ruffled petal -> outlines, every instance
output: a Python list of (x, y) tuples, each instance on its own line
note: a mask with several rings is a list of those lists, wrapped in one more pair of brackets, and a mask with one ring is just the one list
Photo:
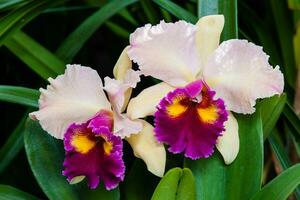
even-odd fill
[(216, 48), (219, 46), (220, 36), (222, 32), (224, 25), (224, 16), (222, 15), (211, 15), (200, 18), (196, 25), (197, 26), (196, 37), (196, 42), (198, 53), (202, 62), (202, 63), (206, 63), (207, 60)]
[(141, 122), (139, 121), (132, 120), (125, 114), (115, 113), (114, 111), (114, 134), (122, 138), (123, 139), (132, 135), (133, 134), (137, 134), (142, 130), (143, 126)]
[(124, 105), (125, 97), (125, 92), (130, 88), (135, 88), (137, 83), (140, 81), (140, 73), (131, 69), (129, 69), (126, 74), (123, 81), (109, 78), (110, 77), (106, 77), (104, 78), (105, 84), (104, 90), (108, 93), (108, 95), (113, 108), (115, 110), (120, 113)]
[(138, 81), (139, 82), (140, 81), (139, 72), (129, 69), (126, 74), (123, 81), (116, 80), (108, 77), (105, 78), (105, 88), (104, 88), (107, 92), (113, 109), (114, 115), (114, 134), (122, 138), (127, 137), (133, 134), (140, 132), (142, 129), (142, 124), (139, 122), (133, 121), (126, 116), (125, 114), (121, 114), (122, 110), (123, 105), (124, 107), (125, 95), (126, 91), (130, 88), (135, 88)]
[(223, 157), (224, 161), (226, 164), (230, 164), (234, 161), (238, 154), (239, 150), (239, 140), (238, 127), (238, 123), (234, 116), (229, 111), (228, 119), (225, 123), (225, 130), (222, 134), (218, 139), (216, 146), (219, 152), (220, 152)]
[(183, 86), (190, 82), (195, 80), (195, 75), (199, 70), (200, 64), (198, 59), (195, 38), (196, 27), (193, 25), (184, 21), (179, 21), (175, 23), (166, 23), (162, 20), (159, 25), (153, 26), (149, 24), (137, 29), (134, 33), (130, 35), (130, 47), (128, 51), (128, 54), (131, 59), (138, 64), (142, 73), (147, 76), (149, 75), (175, 86)]
[(184, 152), (184, 155), (192, 159), (196, 159), (204, 157), (207, 158), (214, 152), (214, 147), (218, 138), (224, 130), (224, 123), (227, 119), (227, 113), (225, 109), (224, 102), (220, 99), (214, 99), (215, 92), (210, 90), (204, 82), (200, 81), (196, 81), (183, 88), (179, 88), (167, 94), (159, 103), (158, 110), (155, 114), (155, 130), (157, 141), (166, 143), (170, 146), (168, 150), (173, 153), (179, 153)]
[[(66, 157), (64, 161), (64, 168), (63, 175), (65, 175), (70, 183), (76, 183), (86, 177), (88, 182), (89, 187), (93, 189), (97, 187), (100, 181), (103, 181), (107, 191), (116, 188), (120, 181), (124, 180), (125, 166), (121, 156), (123, 155), (122, 148), (122, 140), (113, 134), (106, 125), (99, 122), (105, 122), (112, 115), (108, 114), (106, 117), (107, 112), (102, 112), (86, 123), (80, 124), (73, 124), (68, 128), (64, 138), (64, 142), (66, 153)], [(96, 120), (96, 122), (92, 121)]]
[(203, 74), (204, 77), (209, 86), (216, 91), (216, 96), (223, 99), (225, 102), (227, 109), (238, 113), (249, 114), (255, 111), (254, 107), (256, 99), (268, 97), (282, 93), (284, 84), (283, 75), (277, 65), (274, 69), (268, 62), (268, 56), (264, 53), (262, 48), (244, 40), (229, 40), (222, 43), (216, 50), (209, 59), (204, 69)]
[(77, 65), (67, 65), (67, 68), (64, 74), (54, 79), (49, 78), (50, 85), (47, 86), (47, 89), (40, 89), (41, 93), (39, 101), (39, 110), (30, 114), (31, 118), (39, 120), (43, 129), (56, 138), (63, 139), (64, 134), (69, 125), (73, 123), (81, 123), (86, 121), (95, 115), (99, 111), (102, 109), (110, 110), (110, 104), (108, 101), (102, 88), (102, 82), (96, 71), (88, 67)]
[(154, 133), (153, 126), (147, 122), (143, 120), (143, 129), (140, 133), (133, 135), (130, 136), (127, 140), (131, 146), (133, 150), (136, 157), (140, 158), (146, 163), (147, 167), (148, 170), (155, 175), (161, 177), (163, 176), (165, 170), (166, 158), (166, 154), (165, 149), (163, 144), (157, 142), (156, 137), (155, 139)]
[(128, 105), (127, 110), (127, 115), (132, 119), (144, 118), (144, 117), (148, 116), (153, 115), (156, 110), (156, 106), (158, 105), (160, 101), (166, 94), (175, 89), (175, 88), (166, 83), (162, 82), (163, 83), (160, 83), (145, 89), (137, 96), (136, 97), (131, 99)]

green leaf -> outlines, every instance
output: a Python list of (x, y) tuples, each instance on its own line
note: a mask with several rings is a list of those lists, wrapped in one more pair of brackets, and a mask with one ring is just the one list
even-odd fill
[(175, 16), (179, 19), (183, 19), (184, 20), (195, 24), (197, 21), (197, 17), (193, 15), (193, 14), (176, 4), (169, 0), (153, 0), (153, 2), (154, 2), (169, 12)]
[(219, 4), (219, 0), (198, 0), (198, 16), (199, 18), (205, 16), (215, 14), (219, 12), (219, 8), (218, 10)]
[(290, 86), (294, 88), (296, 79), (296, 70), (294, 57), (293, 46), (293, 29), (294, 27), (292, 23), (292, 19), (290, 18), (290, 14), (286, 5), (286, 1), (280, 0), (271, 0), (270, 3), (270, 7), (272, 11), (275, 22), (277, 32), (279, 40), (284, 63), (284, 67), (286, 80), (289, 84)]
[(237, 0), (228, 0), (224, 1), (220, 0), (219, 3), (219, 13), (224, 15), (225, 19), (225, 28), (223, 29), (221, 39), (222, 41), (235, 38), (238, 38), (238, 25), (237, 4)]
[(192, 172), (188, 169), (172, 168), (174, 169), (169, 170), (161, 180), (154, 192), (152, 197), (151, 200), (195, 200), (196, 198), (195, 185), (195, 181)]
[(292, 107), (289, 103), (286, 103), (285, 108), (284, 106), (283, 113), (285, 117), (286, 117), (288, 121), (292, 126), (295, 130), (297, 134), (298, 135), (294, 135), (298, 138), (300, 137), (300, 120), (296, 113), (294, 111)]
[(152, 197), (151, 200), (175, 200), (176, 198), (176, 194), (180, 178), (182, 174), (182, 169), (178, 168), (174, 168), (170, 170), (169, 170), (161, 180), (158, 185), (154, 192)]
[(269, 183), (265, 186), (262, 189), (262, 190), (257, 193), (251, 200), (285, 200), (293, 191), (300, 183), (300, 175), (299, 177), (300, 171), (300, 164), (298, 164), (291, 167), (283, 172)]
[[(200, 159), (195, 161), (188, 159), (185, 160), (185, 165), (191, 169), (196, 179), (197, 199), (214, 200), (224, 199), (233, 200), (248, 199), (255, 193), (259, 191), (262, 177), (263, 165), (263, 137), (262, 126), (259, 112), (254, 113), (256, 114), (245, 116), (237, 116), (239, 126), (240, 148), (239, 153), (235, 161), (230, 165), (225, 165), (219, 153), (215, 152), (213, 156), (207, 159)], [(212, 192), (211, 186), (213, 186), (215, 191), (219, 192)]]
[(15, 8), (16, 7), (25, 2), (25, 0), (1, 0), (0, 5), (0, 12), (6, 11), (6, 10)]
[(285, 105), (286, 99), (286, 95), (284, 94), (280, 96), (277, 95), (270, 98), (264, 99), (259, 102), (258, 103), (256, 107), (260, 109), (263, 127), (264, 137), (264, 139), (266, 139), (274, 127), (282, 112)]
[(31, 195), (13, 187), (6, 185), (0, 185), (0, 200), (37, 200), (39, 199)]
[(28, 116), (28, 112), (26, 112), (26, 113), (22, 119), (9, 137), (6, 141), (4, 145), (1, 147), (0, 152), (0, 161), (1, 159), (0, 166), (0, 175), (16, 156), (24, 146), (24, 132), (25, 122)]
[(62, 142), (55, 139), (42, 130), (38, 122), (30, 120), (28, 120), (26, 126), (24, 137), (25, 148), (27, 156), (29, 163), (34, 175), (40, 186), (49, 199), (56, 200), (56, 199), (73, 200), (79, 199), (75, 191), (74, 187), (68, 184), (67, 180), (62, 175), (62, 166), (64, 153), (63, 148)]
[(272, 149), (274, 152), (283, 170), (284, 168), (284, 170), (291, 166), (291, 161), (290, 161), (286, 151), (285, 150), (280, 138), (280, 134), (278, 129), (276, 127), (272, 132), (268, 138), (268, 140), (271, 145)]
[(107, 191), (104, 189), (102, 184), (95, 190), (90, 190), (85, 182), (75, 185), (70, 185), (62, 174), (64, 156), (64, 152), (63, 145), (62, 141), (55, 139), (45, 132), (41, 128), (38, 122), (30, 120), (28, 120), (25, 129), (25, 133), (24, 138), (25, 148), (27, 156), (30, 166), (37, 181), (40, 186), (49, 199), (54, 200), (60, 199), (69, 200), (83, 199), (88, 200), (99, 199), (112, 200), (116, 200), (120, 198), (118, 189)]
[[(140, 159), (136, 159), (133, 164), (128, 174), (126, 174), (125, 179), (123, 183), (121, 183), (122, 199), (127, 200), (133, 200), (150, 199), (155, 189), (155, 188), (159, 181), (159, 178), (155, 176), (148, 171), (146, 166), (144, 162)], [(128, 172), (128, 167), (127, 170)]]
[(37, 107), (38, 107), (38, 100), (40, 93), (38, 90), (31, 89), (23, 87), (13, 86), (0, 85), (0, 101), (4, 101), (8, 102), (15, 103), (28, 106)]
[(125, 39), (129, 38), (130, 32), (128, 31), (124, 28), (117, 24), (110, 21), (106, 21), (108, 22), (105, 22), (105, 25), (113, 32), (118, 36), (120, 37), (127, 38)]
[[(268, 140), (274, 153), (275, 153), (276, 157), (278, 160), (283, 170), (285, 170), (291, 166), (291, 162), (289, 158), (288, 154), (285, 149), (282, 143), (280, 136), (279, 130), (276, 127), (268, 138)], [(295, 194), (298, 200), (299, 198), (300, 200), (300, 187), (299, 187), (295, 189)], [(288, 129), (288, 126), (287, 127)]]
[(121, 16), (133, 25), (136, 26), (138, 26), (138, 22), (136, 20), (129, 11), (125, 8), (126, 9), (121, 10), (118, 14)]
[(127, 6), (138, 1), (136, 0), (125, 0), (121, 1), (117, 0), (110, 1), (89, 17), (76, 29), (66, 38), (62, 44), (58, 49), (56, 53), (59, 57), (67, 63), (70, 63), (78, 52), (82, 47), (85, 43), (100, 26), (108, 19), (118, 12), (123, 9)]
[(18, 57), (34, 71), (43, 78), (46, 79), (50, 77), (55, 77), (59, 74), (63, 73), (65, 68), (65, 64), (59, 59), (49, 51), (23, 32), (20, 31), (15, 33), (12, 37), (6, 40), (5, 44), (8, 49)]
[[(255, 12), (246, 5), (243, 1), (239, 1), (239, 5), (242, 11), (244, 12), (240, 12), (239, 15), (241, 17), (241, 21), (245, 22), (249, 28), (249, 29), (254, 31), (257, 36), (260, 43), (263, 47), (264, 51), (269, 55), (270, 55), (270, 62), (274, 65), (278, 65), (283, 66), (280, 53), (278, 51), (278, 47), (275, 41), (277, 39), (273, 37), (275, 36), (269, 34), (272, 30), (268, 22), (262, 19), (258, 16), (256, 12)], [(248, 17), (251, 16), (251, 18)]]
[(190, 169), (184, 167), (183, 172), (178, 186), (176, 200), (195, 200), (196, 198), (196, 197), (195, 179)]
[(29, 0), (28, 3), (27, 3), (12, 11), (1, 19), (0, 24), (0, 46), (2, 45), (5, 40), (6, 39), (10, 37), (16, 31), (20, 29), (24, 26), (30, 21), (37, 16), (46, 9), (50, 7), (59, 3), (63, 3), (65, 1), (63, 0)]
[(159, 18), (158, 20), (156, 11), (153, 6), (151, 1), (149, 0), (140, 0), (140, 2), (145, 13), (148, 19), (148, 20), (151, 24), (155, 24), (159, 22)]
[(296, 10), (300, 10), (300, 0), (288, 0), (288, 5), (290, 9)]

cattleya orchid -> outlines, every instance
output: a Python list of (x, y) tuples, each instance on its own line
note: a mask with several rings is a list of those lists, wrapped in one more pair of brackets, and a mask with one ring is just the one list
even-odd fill
[[(63, 173), (67, 178), (70, 183), (78, 183), (86, 177), (90, 188), (96, 188), (101, 180), (108, 190), (115, 188), (119, 182), (124, 179), (125, 167), (122, 157), (122, 139), (128, 139), (133, 149), (136, 156), (143, 159), (147, 165), (149, 171), (158, 176), (162, 176), (164, 172), (165, 162), (165, 150), (162, 144), (158, 144), (154, 138), (153, 127), (143, 120), (130, 120), (126, 115), (121, 113), (125, 110), (132, 90), (140, 80), (140, 73), (131, 69), (132, 64), (126, 53), (127, 48), (124, 49), (114, 69), (115, 80), (105, 76), (105, 86), (103, 87), (101, 79), (95, 70), (88, 67), (77, 65), (68, 65), (64, 74), (59, 76), (55, 79), (49, 78), (50, 85), (45, 89), (40, 89), (41, 93), (39, 101), (39, 110), (30, 114), (30, 117), (39, 121), (43, 129), (56, 138), (64, 140), (64, 145), (66, 156), (63, 164), (64, 168)], [(143, 145), (147, 148), (148, 152), (147, 154), (140, 153), (141, 146), (135, 141), (143, 141)], [(109, 98), (107, 99), (104, 90), (106, 91)], [(155, 159), (157, 155), (161, 159)]]
[(232, 163), (238, 154), (239, 147), (238, 124), (232, 112), (246, 114), (254, 113), (256, 99), (269, 97), (283, 92), (284, 81), (278, 65), (274, 69), (268, 62), (268, 56), (263, 52), (262, 47), (257, 46), (245, 40), (234, 39), (222, 42), (219, 46), (220, 37), (224, 24), (224, 17), (220, 15), (202, 17), (195, 25), (182, 21), (174, 23), (166, 23), (162, 21), (157, 26), (146, 25), (136, 30), (130, 37), (130, 47), (128, 51), (128, 57), (138, 64), (142, 74), (162, 80), (162, 82), (144, 90), (129, 102), (127, 113), (131, 119), (143, 118), (149, 115), (154, 115), (155, 129), (155, 134), (158, 141), (169, 145), (169, 151), (173, 153), (183, 153), (187, 157), (192, 159), (205, 158), (213, 154), (215, 146), (222, 155), (226, 164)]

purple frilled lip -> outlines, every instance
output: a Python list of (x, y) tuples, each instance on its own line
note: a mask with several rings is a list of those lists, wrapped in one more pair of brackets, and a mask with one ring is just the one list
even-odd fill
[(122, 140), (111, 132), (113, 123), (112, 113), (108, 111), (102, 110), (94, 117), (86, 123), (70, 125), (65, 134), (64, 139), (64, 143), (66, 154), (63, 166), (64, 165), (63, 175), (67, 177), (67, 179), (71, 184), (76, 182), (86, 176), (89, 187), (93, 189), (97, 187), (100, 181), (103, 181), (107, 190), (113, 189), (117, 187), (118, 183), (124, 179), (125, 167), (122, 158)]
[(162, 99), (157, 107), (154, 120), (155, 124), (155, 134), (158, 141), (166, 143), (170, 146), (168, 150), (173, 153), (180, 153), (184, 152), (185, 156), (192, 159), (206, 158), (212, 155), (218, 137), (221, 136), (224, 130), (224, 122), (227, 120), (228, 114), (225, 108), (224, 101), (221, 99), (214, 99), (215, 92), (211, 90), (204, 82), (199, 80), (192, 83), (183, 88), (178, 88), (168, 94)]

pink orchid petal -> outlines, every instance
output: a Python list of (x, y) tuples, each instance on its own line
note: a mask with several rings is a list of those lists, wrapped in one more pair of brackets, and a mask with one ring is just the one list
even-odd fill
[(123, 81), (112, 79), (108, 77), (105, 78), (105, 85), (104, 89), (107, 91), (114, 113), (114, 133), (122, 138), (130, 136), (130, 134), (138, 133), (142, 128), (142, 124), (139, 122), (134, 121), (128, 118), (125, 114), (121, 114), (122, 110), (123, 105), (124, 107), (125, 98), (125, 94), (127, 90), (131, 88), (135, 88), (138, 81), (139, 83), (140, 79), (140, 76), (139, 78), (140, 73), (131, 69), (129, 69), (126, 74)]
[(238, 113), (249, 114), (255, 111), (254, 107), (256, 99), (268, 97), (282, 93), (284, 85), (283, 75), (277, 65), (274, 69), (268, 62), (269, 56), (263, 52), (262, 48), (244, 40), (228, 40), (221, 44), (212, 55), (204, 69), (203, 74), (205, 80), (209, 85), (213, 89), (216, 91), (216, 96), (224, 100), (227, 109)]
[(138, 64), (142, 73), (147, 76), (149, 75), (175, 86), (184, 86), (189, 82), (194, 80), (197, 73), (200, 69), (200, 63), (198, 59), (195, 38), (196, 27), (193, 25), (184, 21), (179, 21), (175, 23), (166, 23), (162, 20), (159, 25), (153, 26), (149, 24), (137, 29), (130, 37), (130, 47), (128, 51), (128, 54), (131, 59)]
[(47, 86), (47, 89), (40, 89), (41, 93), (39, 101), (39, 110), (30, 114), (31, 117), (38, 120), (43, 128), (45, 130), (51, 135), (59, 139), (63, 139), (64, 134), (70, 124), (75, 123), (82, 123), (93, 117), (96, 113), (102, 109), (111, 110), (111, 106), (106, 97), (102, 88), (102, 82), (96, 71), (88, 67), (77, 65), (67, 65), (67, 68), (64, 74), (59, 76), (54, 79), (49, 78), (50, 85)]

